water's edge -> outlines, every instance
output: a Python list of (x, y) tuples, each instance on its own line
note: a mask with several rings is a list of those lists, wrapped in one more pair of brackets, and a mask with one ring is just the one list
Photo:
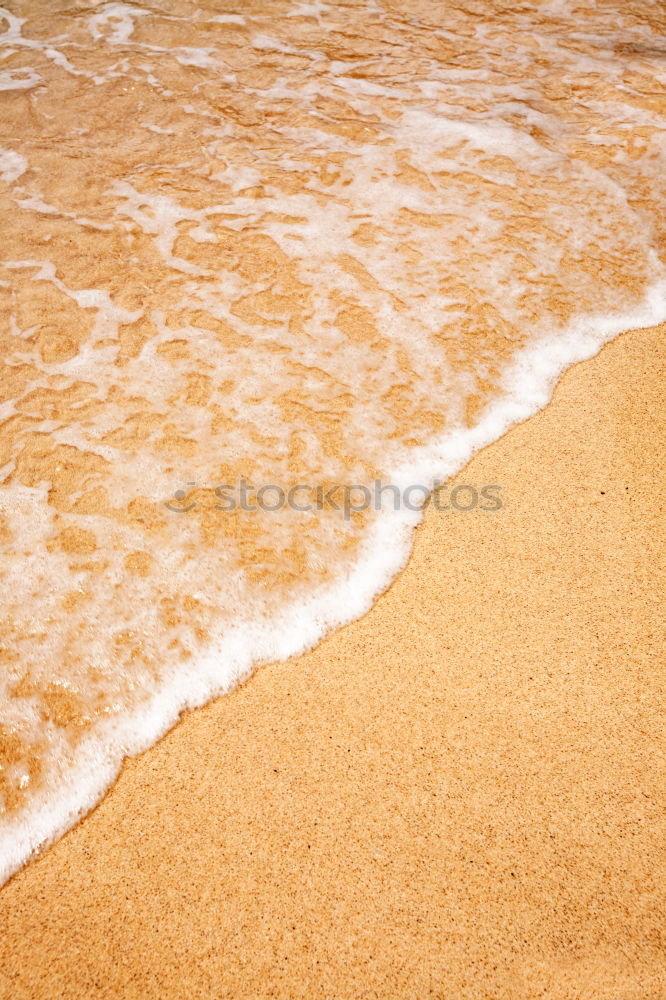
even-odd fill
[[(12, 820), (0, 834), (0, 887), (36, 855), (53, 844), (99, 804), (120, 773), (125, 758), (141, 755), (175, 726), (183, 712), (203, 706), (212, 699), (231, 692), (251, 676), (258, 667), (299, 655), (314, 647), (332, 631), (363, 617), (406, 565), (414, 544), (414, 531), (423, 517), (420, 511), (382, 512), (365, 543), (353, 571), (343, 580), (313, 596), (307, 606), (289, 607), (277, 618), (247, 627), (236, 627), (219, 638), (193, 666), (175, 675), (140, 708), (122, 723), (113, 719), (77, 748), (78, 764), (68, 772), (68, 780), (60, 787), (57, 807), (49, 800), (47, 787), (34, 798), (29, 821)], [(504, 396), (484, 413), (476, 427), (446, 435), (418, 453), (414, 461), (394, 471), (391, 481), (397, 484), (421, 482), (431, 487), (435, 480), (445, 481), (460, 472), (479, 451), (497, 441), (512, 428), (535, 415), (548, 404), (558, 380), (571, 366), (593, 358), (606, 344), (622, 334), (666, 323), (666, 281), (653, 285), (641, 307), (619, 317), (582, 317), (568, 332), (542, 340), (519, 353), (503, 377)], [(101, 757), (99, 747), (103, 741), (109, 747)]]

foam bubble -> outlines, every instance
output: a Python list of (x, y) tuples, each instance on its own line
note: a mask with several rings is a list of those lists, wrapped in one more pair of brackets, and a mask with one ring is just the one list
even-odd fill
[[(459, 8), (438, 10), (414, 0), (407, 11), (362, 1), (343, 6), (314, 2), (225, 16), (175, 4), (170, 14), (115, 2), (55, 14), (51, 38), (42, 12), (22, 4), (23, 19), (5, 13), (3, 81), (33, 107), (0, 157), (3, 211), (17, 222), (5, 235), (0, 276), (6, 326), (0, 380), (0, 569), (5, 597), (0, 680), (0, 882), (89, 810), (114, 780), (124, 757), (149, 747), (186, 710), (231, 689), (259, 664), (306, 650), (331, 629), (362, 615), (405, 563), (420, 513), (408, 508), (350, 512), (335, 504), (336, 489), (380, 481), (430, 486), (458, 472), (476, 451), (546, 404), (560, 373), (624, 330), (665, 321), (663, 84), (650, 14), (589, 12), (583, 34), (570, 7), (554, 3), (535, 11), (487, 9), (482, 20)], [(309, 504), (251, 511), (218, 502), (241, 483), (270, 487), (273, 497), (296, 487)]]

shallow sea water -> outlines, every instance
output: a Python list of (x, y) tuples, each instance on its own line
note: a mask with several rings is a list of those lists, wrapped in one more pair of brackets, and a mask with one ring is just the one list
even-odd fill
[[(547, 403), (556, 376), (625, 329), (666, 320), (666, 14), (656, 5), (636, 2), (528, 4), (378, 0), (333, 3), (247, 2), (68, 3), (18, 0), (0, 9), (0, 338), (0, 566), (4, 604), (0, 637), (0, 883), (91, 808), (112, 782), (124, 757), (152, 744), (184, 710), (232, 688), (259, 663), (291, 655), (315, 643), (327, 630), (362, 614), (404, 564), (420, 514), (410, 505), (359, 508), (372, 483), (430, 486), (459, 470), (474, 452)], [(238, 489), (265, 486), (262, 510), (241, 510)]]

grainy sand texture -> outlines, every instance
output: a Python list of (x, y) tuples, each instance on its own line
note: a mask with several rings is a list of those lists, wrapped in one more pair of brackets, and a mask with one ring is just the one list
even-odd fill
[(502, 484), (502, 511), (427, 512), (409, 565), (367, 616), (328, 638), (310, 654), (260, 670), (243, 688), (188, 716), (152, 750), (126, 765), (115, 787), (89, 817), (0, 891), (0, 994), (8, 1000), (102, 997), (348, 1000), (485, 1000), (661, 1000), (666, 994), (663, 764), (664, 628), (664, 497), (666, 329), (628, 333), (564, 376), (549, 407), (477, 456), (457, 482)]
[[(22, 1000), (666, 1000), (663, 761), (666, 373), (666, 11), (643, 0), (546, 0), (530, 5), (494, 0), (149, 0), (4, 0), (0, 16), (0, 999)], [(413, 500), (445, 481), (422, 521)]]

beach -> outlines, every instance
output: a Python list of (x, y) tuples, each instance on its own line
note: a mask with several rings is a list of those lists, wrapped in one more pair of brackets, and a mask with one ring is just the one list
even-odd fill
[(233, 7), (215, 0), (8, 1), (0, 19), (0, 999), (216, 1000), (662, 1000), (666, 996), (664, 806), (666, 323), (666, 20), (659, 6), (624, 0), (509, 5), (497, 0), (448, 5), (425, 0), (257, 0)]
[(152, 749), (125, 764), (118, 780), (94, 812), (0, 890), (0, 995), (8, 1000), (99, 997), (355, 1000), (367, 999), (658, 1000), (666, 991), (663, 931), (666, 913), (663, 790), (664, 609), (665, 348), (663, 327), (626, 333), (562, 376), (548, 407), (481, 452), (456, 477), (460, 485), (500, 484), (501, 510), (427, 510), (408, 565), (365, 617), (335, 632), (305, 655), (263, 667), (239, 689), (188, 715)]

